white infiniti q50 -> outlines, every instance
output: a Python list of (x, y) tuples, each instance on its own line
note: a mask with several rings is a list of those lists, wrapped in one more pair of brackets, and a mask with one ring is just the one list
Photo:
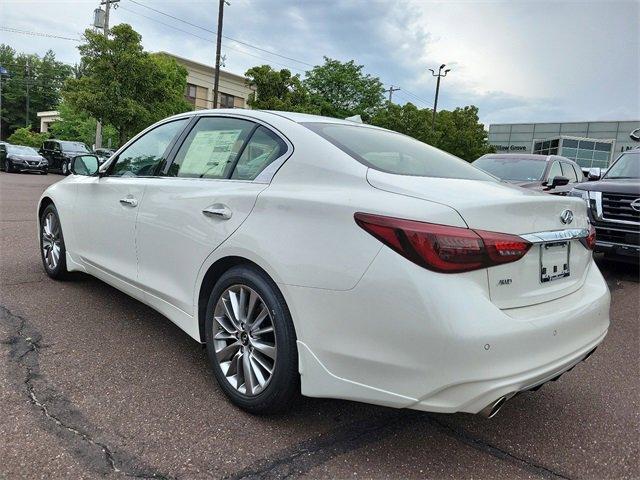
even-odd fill
[(509, 397), (553, 380), (590, 355), (608, 333), (610, 297), (607, 286), (591, 256), (595, 237), (582, 199), (540, 194), (504, 184), (455, 157), (400, 134), (352, 122), (293, 113), (235, 110), (196, 111), (168, 118), (141, 132), (99, 167), (94, 156), (76, 157), (72, 175), (46, 189), (38, 205), (42, 262), (49, 277), (58, 278), (71, 271), (88, 272), (164, 314), (198, 342), (206, 343), (214, 374), (226, 395), (237, 405), (252, 412), (268, 412), (284, 409), (297, 394), (348, 399), (395, 407), (441, 412), (472, 412), (492, 416)]

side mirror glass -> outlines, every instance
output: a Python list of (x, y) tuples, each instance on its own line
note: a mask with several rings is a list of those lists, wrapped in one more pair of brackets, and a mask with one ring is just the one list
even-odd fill
[(567, 185), (569, 182), (569, 178), (562, 176), (558, 176), (554, 177), (551, 184), (551, 188), (555, 188), (555, 187)]
[(91, 176), (97, 173), (99, 166), (99, 162), (97, 156), (93, 155), (81, 155), (73, 158), (71, 165), (71, 172), (76, 175)]
[(601, 178), (602, 174), (601, 168), (597, 167), (594, 167), (589, 170), (588, 176), (588, 180), (591, 181), (599, 180)]

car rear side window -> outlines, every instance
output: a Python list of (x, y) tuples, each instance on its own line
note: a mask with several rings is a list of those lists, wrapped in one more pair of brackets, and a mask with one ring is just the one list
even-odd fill
[(568, 178), (570, 183), (575, 183), (579, 180), (574, 169), (572, 165), (568, 163), (564, 162), (562, 162), (562, 169), (564, 176)]
[(304, 125), (368, 167), (385, 172), (403, 175), (497, 181), (494, 177), (472, 166), (464, 160), (407, 136), (398, 133), (376, 128), (363, 126), (327, 123), (304, 123)]
[(167, 123), (161, 125), (148, 132), (138, 139), (119, 154), (116, 162), (109, 174), (111, 176), (131, 177), (134, 176), (154, 176), (158, 168), (165, 159), (167, 148), (178, 134), (185, 126), (189, 119), (185, 118)]
[(228, 178), (233, 169), (246, 141), (256, 126), (253, 122), (238, 119), (222, 117), (202, 117), (191, 130), (184, 141), (166, 175), (174, 177), (204, 178), (215, 179)]
[(231, 178), (241, 180), (254, 180), (262, 170), (286, 152), (287, 147), (282, 139), (265, 127), (261, 126), (256, 129), (243, 151), (232, 174)]

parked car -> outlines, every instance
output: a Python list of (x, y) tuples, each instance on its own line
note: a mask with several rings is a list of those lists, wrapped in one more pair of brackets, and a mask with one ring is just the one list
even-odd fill
[(578, 164), (570, 159), (556, 155), (518, 154), (486, 154), (474, 161), (473, 165), (495, 176), (504, 181), (526, 188), (542, 192), (565, 196), (577, 183), (584, 181), (584, 177)]
[(610, 254), (637, 259), (640, 255), (640, 149), (627, 150), (613, 163), (600, 179), (600, 169), (595, 169), (590, 172), (590, 178), (596, 181), (579, 184), (571, 191), (570, 195), (581, 197), (586, 201), (590, 219), (597, 231), (596, 250)]
[(46, 160), (32, 147), (7, 144), (3, 142), (0, 146), (0, 170), (8, 172), (27, 172), (27, 171), (40, 173), (46, 175), (48, 171), (48, 165)]
[(91, 153), (89, 148), (83, 142), (78, 142), (58, 140), (46, 140), (40, 150), (40, 154), (48, 160), (50, 171), (55, 171), (67, 176), (70, 172), (69, 167), (72, 158), (78, 155)]
[(82, 271), (95, 276), (158, 310), (199, 342), (205, 343), (213, 371), (223, 391), (235, 404), (253, 413), (285, 409), (299, 392), (312, 397), (333, 397), (426, 411), (495, 414), (509, 397), (557, 378), (590, 355), (608, 333), (610, 297), (607, 286), (591, 255), (594, 239), (582, 199), (544, 195), (506, 185), (456, 157), (398, 133), (354, 122), (295, 113), (221, 109), (187, 112), (159, 122), (134, 137), (100, 168), (95, 155), (76, 157), (70, 177), (47, 188), (39, 202), (40, 249), (45, 272), (56, 280), (70, 271)]
[(93, 153), (97, 156), (100, 164), (104, 163), (107, 160), (115, 153), (115, 150), (107, 148), (96, 148), (98, 149), (94, 149)]

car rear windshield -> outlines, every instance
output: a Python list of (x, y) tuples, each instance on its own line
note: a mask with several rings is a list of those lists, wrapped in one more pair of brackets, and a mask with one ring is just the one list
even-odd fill
[(475, 168), (464, 160), (407, 136), (390, 131), (364, 126), (313, 122), (302, 124), (318, 134), (366, 166), (385, 172), (403, 175), (495, 181), (494, 178)]
[(63, 151), (74, 152), (89, 152), (89, 150), (86, 146), (86, 145), (80, 142), (61, 141), (59, 142)]
[(483, 170), (503, 180), (510, 181), (541, 181), (547, 163), (542, 159), (540, 160), (523, 157), (495, 157), (487, 156), (480, 158), (473, 163), (474, 166)]
[(624, 154), (612, 165), (606, 173), (603, 178), (610, 179), (636, 179), (640, 178), (640, 155), (636, 154)]
[(19, 155), (39, 155), (37, 151), (34, 148), (26, 146), (7, 145), (7, 152), (8, 154)]

